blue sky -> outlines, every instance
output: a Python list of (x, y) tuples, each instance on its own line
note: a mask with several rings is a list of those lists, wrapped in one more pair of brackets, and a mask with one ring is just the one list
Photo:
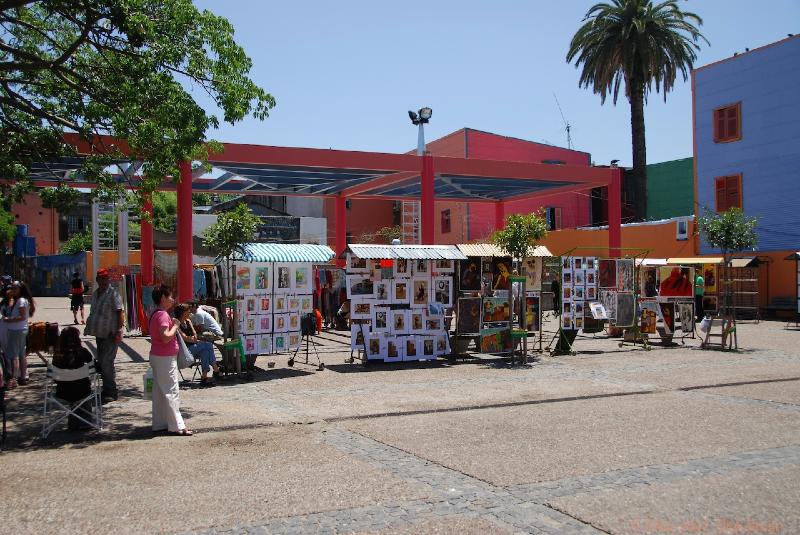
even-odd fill
[[(594, 1), (572, 0), (556, 2), (542, 0), (340, 1), (195, 0), (196, 5), (228, 18), (236, 28), (236, 38), (253, 60), (252, 78), (275, 97), (278, 104), (266, 121), (246, 120), (233, 126), (225, 124), (208, 137), (221, 141), (273, 145), (403, 153), (416, 147), (416, 129), (407, 118), (407, 110), (429, 105), (434, 111), (425, 136), (430, 141), (463, 127), (467, 127), (566, 147), (565, 127), (554, 98), (554, 92), (571, 127), (574, 148), (589, 152), (598, 165), (618, 158), (623, 166), (631, 163), (629, 104), (622, 96), (615, 107), (590, 91), (577, 88), (579, 72), (564, 60), (569, 41)], [(701, 48), (696, 67), (785, 38), (788, 33), (800, 33), (800, 0), (719, 0), (685, 1), (680, 6), (703, 17), (701, 30), (712, 45)], [(653, 163), (692, 156), (691, 85), (679, 79), (664, 103), (662, 94), (651, 94), (646, 110), (648, 162)]]

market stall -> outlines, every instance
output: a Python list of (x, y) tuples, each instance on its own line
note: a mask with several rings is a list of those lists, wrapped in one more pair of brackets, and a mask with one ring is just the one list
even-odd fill
[(334, 252), (327, 246), (308, 244), (270, 244), (254, 243), (245, 245), (240, 256), (234, 262), (230, 276), (235, 293), (234, 337), (240, 340), (244, 354), (250, 358), (260, 355), (287, 352), (299, 348), (301, 341), (301, 316), (314, 313), (314, 294), (320, 290), (315, 287), (314, 265), (328, 263), (334, 256)]
[[(514, 343), (509, 335), (509, 323), (515, 318), (515, 332), (522, 332), (521, 337), (532, 337), (541, 351), (543, 297), (549, 297), (548, 302), (552, 308), (551, 277), (544, 277), (546, 260), (553, 256), (545, 246), (538, 246), (533, 249), (531, 256), (521, 260), (521, 272), (514, 277), (512, 259), (504, 250), (493, 244), (460, 244), (456, 246), (467, 258), (458, 262), (456, 282), (456, 325), (454, 338), (457, 353), (465, 353), (470, 342), (474, 340), (477, 351), (488, 353), (503, 353), (511, 351)], [(509, 302), (509, 291), (512, 295)]]
[(389, 362), (431, 360), (450, 353), (449, 324), (453, 307), (455, 262), (467, 258), (454, 246), (438, 245), (363, 245), (351, 244), (344, 250), (347, 297), (350, 301), (351, 333), (351, 348), (359, 353), (363, 362), (378, 361)]

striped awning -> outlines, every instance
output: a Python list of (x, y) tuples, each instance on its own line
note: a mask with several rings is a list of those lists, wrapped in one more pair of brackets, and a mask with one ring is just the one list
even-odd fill
[(303, 262), (322, 263), (329, 262), (335, 255), (332, 249), (326, 245), (306, 244), (251, 243), (244, 246), (244, 253), (239, 259), (254, 262)]
[(679, 257), (675, 257), (673, 258), (667, 258), (667, 264), (680, 265), (705, 264), (720, 264), (725, 260), (721, 257), (687, 257), (683, 258)]
[(359, 258), (366, 259), (421, 259), (436, 260), (440, 259), (453, 260), (461, 260), (466, 259), (465, 255), (461, 253), (457, 247), (453, 245), (386, 245), (364, 244), (351, 244), (345, 249), (345, 253), (350, 253)]
[[(506, 257), (510, 255), (503, 249), (492, 243), (473, 243), (469, 244), (459, 244), (455, 246), (463, 253), (468, 256), (479, 257)], [(553, 256), (547, 247), (540, 245), (531, 250), (527, 257), (549, 257)]]

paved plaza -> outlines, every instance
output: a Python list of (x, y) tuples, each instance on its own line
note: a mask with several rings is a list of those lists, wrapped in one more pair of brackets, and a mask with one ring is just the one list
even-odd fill
[[(107, 429), (98, 435), (56, 431), (46, 440), (38, 439), (44, 367), (33, 366), (31, 385), (9, 392), (9, 439), (2, 460), (5, 485), (0, 486), (0, 498), (6, 507), (5, 530), (10, 533), (482, 533), (799, 533), (800, 524), (800, 332), (775, 321), (739, 325), (739, 352), (700, 351), (698, 338), (648, 351), (599, 336), (578, 337), (575, 356), (543, 357), (529, 366), (514, 367), (488, 356), (470, 361), (364, 366), (349, 363), (349, 333), (326, 333), (318, 337), (325, 370), (301, 363), (289, 368), (286, 354), (260, 358), (253, 381), (228, 380), (213, 388), (182, 389), (183, 412), (194, 437), (151, 436), (149, 403), (140, 395), (149, 345), (145, 338), (127, 337), (116, 359), (122, 395), (105, 409)], [(41, 298), (36, 320), (71, 321), (66, 299)]]

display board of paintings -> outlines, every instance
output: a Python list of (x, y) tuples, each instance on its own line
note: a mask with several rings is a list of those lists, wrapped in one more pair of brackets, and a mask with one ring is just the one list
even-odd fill
[[(601, 292), (601, 269), (608, 270), (604, 283), (608, 284), (616, 280), (617, 275), (616, 264), (612, 271), (606, 263), (594, 257), (564, 256), (562, 260), (561, 281), (561, 305), (562, 309), (561, 320), (561, 325), (564, 330), (580, 330), (584, 328), (586, 317), (593, 318), (590, 303), (598, 300)], [(613, 281), (607, 278), (613, 275)]]
[[(432, 360), (450, 351), (449, 337), (445, 329), (444, 307), (453, 308), (453, 279), (455, 268), (453, 260), (394, 259), (391, 269), (381, 269), (378, 260), (362, 260), (348, 255), (346, 266), (346, 282), (347, 294), (351, 301), (351, 317), (361, 323), (358, 328), (351, 331), (351, 348), (366, 349), (366, 359), (390, 362), (424, 360)], [(364, 342), (353, 341), (360, 336)], [(476, 305), (464, 303), (464, 308)], [(479, 325), (473, 328), (478, 332)], [(464, 321), (470, 317), (465, 314)]]
[(311, 263), (296, 263), (248, 262), (234, 266), (239, 332), (247, 355), (268, 354), (290, 350), (300, 344), (300, 315), (313, 311), (313, 293), (312, 268)]

